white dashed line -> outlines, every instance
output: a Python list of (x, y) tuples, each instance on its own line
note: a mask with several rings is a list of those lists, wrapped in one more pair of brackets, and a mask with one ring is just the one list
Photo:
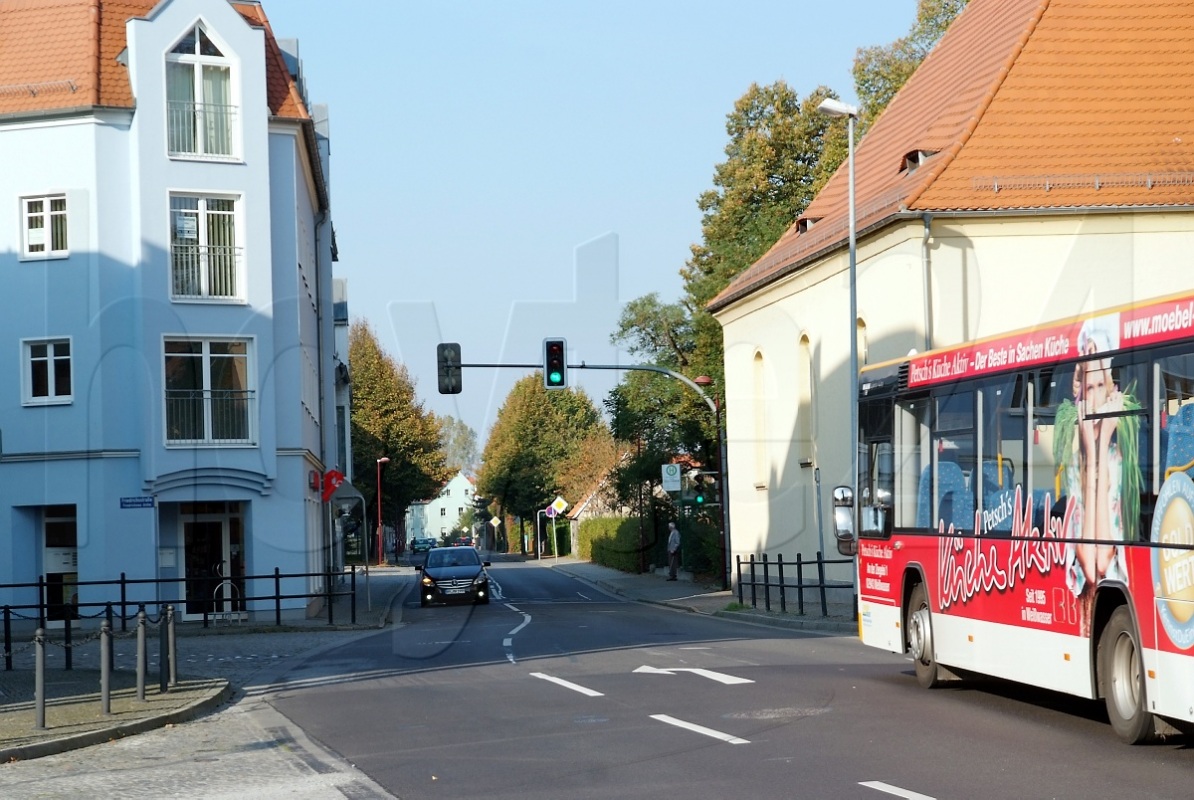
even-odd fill
[(651, 715), (651, 718), (662, 722), (732, 744), (746, 744), (750, 743), (749, 741), (732, 735), (684, 721), (667, 715)]
[(599, 697), (604, 696), (603, 693), (595, 691), (571, 682), (542, 673), (530, 673), (531, 676), (554, 683), (565, 688), (572, 690), (591, 697)]
[(879, 781), (860, 782), (859, 785), (910, 800), (936, 800), (933, 797), (893, 786)]

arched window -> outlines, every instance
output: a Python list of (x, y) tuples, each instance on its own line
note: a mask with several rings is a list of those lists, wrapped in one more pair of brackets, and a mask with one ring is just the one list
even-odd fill
[(201, 25), (195, 25), (166, 56), (168, 141), (170, 156), (227, 158), (234, 157), (234, 124), (237, 110), (232, 101), (231, 65), (220, 49), (209, 37)]

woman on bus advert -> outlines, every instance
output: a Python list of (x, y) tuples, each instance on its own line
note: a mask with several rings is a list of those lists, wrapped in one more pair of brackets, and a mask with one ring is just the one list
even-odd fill
[[(1066, 584), (1079, 600), (1080, 635), (1089, 636), (1095, 585), (1105, 577), (1128, 584), (1126, 561), (1122, 548), (1098, 543), (1136, 540), (1138, 531), (1141, 475), (1139, 464), (1140, 421), (1138, 415), (1122, 413), (1142, 408), (1134, 397), (1135, 383), (1122, 393), (1113, 376), (1110, 357), (1099, 356), (1077, 364), (1072, 383), (1073, 400), (1065, 400), (1059, 405), (1055, 420), (1054, 459), (1057, 470), (1056, 488), (1071, 513), (1070, 538), (1078, 540), (1066, 547)], [(1113, 317), (1087, 320), (1078, 334), (1079, 353), (1093, 355), (1118, 349), (1118, 330)]]

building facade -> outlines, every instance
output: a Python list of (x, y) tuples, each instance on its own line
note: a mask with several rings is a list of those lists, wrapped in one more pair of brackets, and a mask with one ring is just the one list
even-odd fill
[[(10, 311), (0, 318), (0, 367), (11, 378), (0, 383), (0, 583), (24, 583), (45, 575), (53, 600), (92, 602), (111, 597), (111, 588), (71, 584), (127, 578), (170, 581), (130, 587), (131, 599), (182, 601), (187, 617), (210, 611), (253, 611), (243, 598), (265, 592), (248, 575), (319, 572), (326, 567), (332, 540), (319, 478), (337, 460), (332, 292), (333, 240), (328, 198), (326, 117), (318, 126), (305, 102), (296, 52), (282, 52), (260, 4), (222, 0), (66, 1), (52, 4), (7, 3), (0, 6), (0, 149), (5, 155), (0, 194), (0, 269), (7, 281)], [(4, 603), (36, 602), (35, 590), (0, 590)], [(294, 579), (288, 593), (318, 590), (320, 578)], [(291, 600), (290, 613), (302, 613), (307, 601)]]
[(408, 508), (406, 514), (406, 536), (408, 541), (417, 538), (434, 538), (441, 542), (445, 541), (451, 532), (460, 529), (462, 518), (467, 510), (474, 510), (475, 481), (462, 472), (459, 472), (447, 482), (436, 497), (412, 503)]

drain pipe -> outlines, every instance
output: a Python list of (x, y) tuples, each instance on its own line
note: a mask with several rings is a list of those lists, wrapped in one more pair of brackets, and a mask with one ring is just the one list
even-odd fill
[(922, 281), (923, 291), (925, 342), (925, 351), (931, 351), (933, 343), (930, 272), (929, 243), (931, 236), (931, 225), (933, 217), (931, 213), (926, 212), (922, 214), (923, 226), (922, 249)]

